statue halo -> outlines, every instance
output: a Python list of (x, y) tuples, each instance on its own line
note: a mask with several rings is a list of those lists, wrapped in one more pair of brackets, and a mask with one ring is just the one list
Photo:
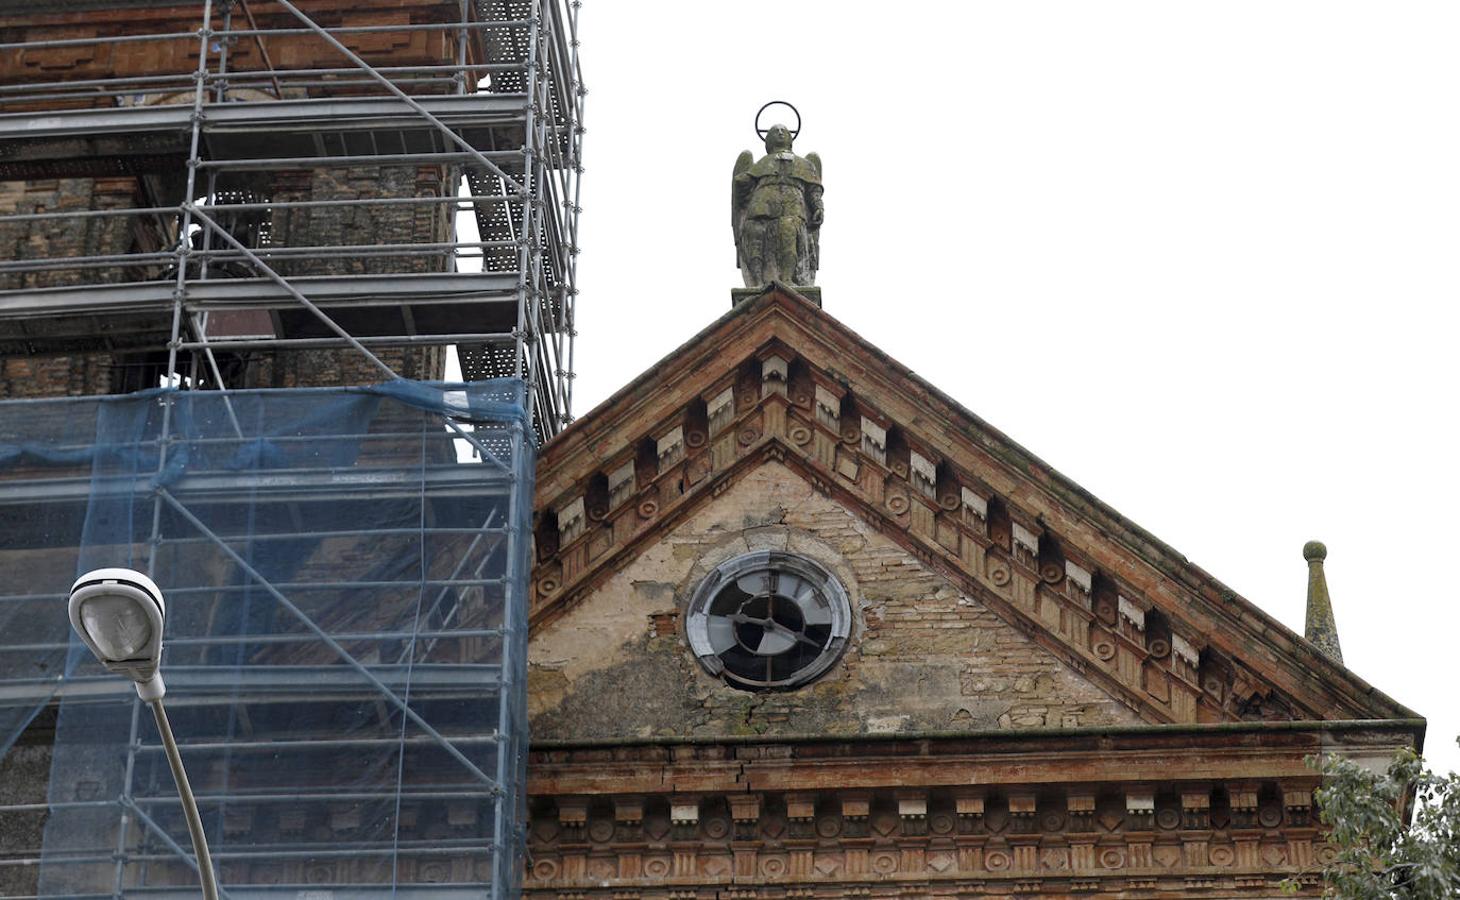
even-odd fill
[(759, 137), (764, 139), (769, 130), (760, 127), (761, 117), (765, 110), (773, 106), (780, 105), (790, 108), (796, 117), (796, 128), (790, 131), (793, 140), (797, 138), (801, 129), (801, 117), (799, 111), (794, 105), (787, 101), (773, 100), (763, 105), (757, 113), (754, 122), (756, 132)]

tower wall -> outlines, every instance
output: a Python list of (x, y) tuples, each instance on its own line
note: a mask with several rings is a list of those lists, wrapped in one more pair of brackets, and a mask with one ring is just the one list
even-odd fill
[[(191, 888), (197, 876), (175, 848), (188, 843), (151, 730), (142, 725), (130, 685), (67, 663), (68, 629), (53, 596), (81, 572), (109, 563), (153, 572), (168, 598), (168, 699), (225, 885), (390, 891), (400, 895), (512, 896), (520, 875), (525, 691), (526, 548), (535, 444), (566, 420), (578, 136), (576, 4), (514, 0), (297, 0), (307, 22), (275, 3), (79, 0), (50, 5), (0, 0), (0, 402), (0, 431), (0, 567), (28, 573), (37, 593), (0, 602), (0, 774), (26, 779), (30, 792), (0, 790), (0, 895), (59, 896)], [(438, 388), (450, 347), (459, 344), (491, 365), (463, 363), (470, 385)], [(310, 28), (317, 24), (365, 61), (360, 67)], [(104, 399), (170, 384), (182, 390)], [(386, 382), (364, 391), (303, 390)]]

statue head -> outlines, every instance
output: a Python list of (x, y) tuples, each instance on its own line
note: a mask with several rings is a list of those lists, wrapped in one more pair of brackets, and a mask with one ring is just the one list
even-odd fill
[(782, 124), (775, 124), (766, 132), (765, 145), (767, 153), (773, 153), (791, 150), (793, 140), (790, 130)]

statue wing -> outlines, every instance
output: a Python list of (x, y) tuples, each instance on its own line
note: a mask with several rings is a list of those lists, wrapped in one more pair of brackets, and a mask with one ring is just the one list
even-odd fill
[(750, 150), (745, 150), (739, 155), (735, 163), (732, 178), (732, 231), (734, 235), (737, 254), (737, 266), (740, 266), (740, 226), (745, 200), (745, 190), (740, 176), (751, 168), (755, 159)]
[(732, 226), (736, 226), (743, 203), (743, 189), (740, 176), (753, 166), (753, 154), (748, 150), (742, 152), (736, 160), (732, 177)]
[(819, 179), (822, 175), (822, 160), (818, 153), (814, 152), (810, 152), (805, 157), (811, 164), (814, 168)]

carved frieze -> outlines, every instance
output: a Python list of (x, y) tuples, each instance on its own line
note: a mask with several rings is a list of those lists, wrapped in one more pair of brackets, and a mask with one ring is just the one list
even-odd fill
[[(532, 802), (527, 896), (640, 896), (641, 890), (672, 891), (677, 896), (727, 896), (726, 889), (758, 896), (757, 887), (779, 890), (778, 896), (824, 896), (812, 888), (839, 885), (848, 897), (875, 890), (877, 896), (918, 895), (935, 883), (951, 891), (1119, 895), (1126, 891), (1225, 890), (1228, 896), (1260, 895), (1290, 876), (1311, 888), (1315, 864), (1329, 851), (1308, 817), (1314, 783), (1310, 780), (1234, 785), (1093, 784), (1087, 789), (941, 787), (866, 791), (831, 787), (781, 794), (648, 794), (614, 797), (607, 803), (580, 796), (540, 797)], [(1210, 813), (1214, 800), (1235, 813), (1217, 820)]]

